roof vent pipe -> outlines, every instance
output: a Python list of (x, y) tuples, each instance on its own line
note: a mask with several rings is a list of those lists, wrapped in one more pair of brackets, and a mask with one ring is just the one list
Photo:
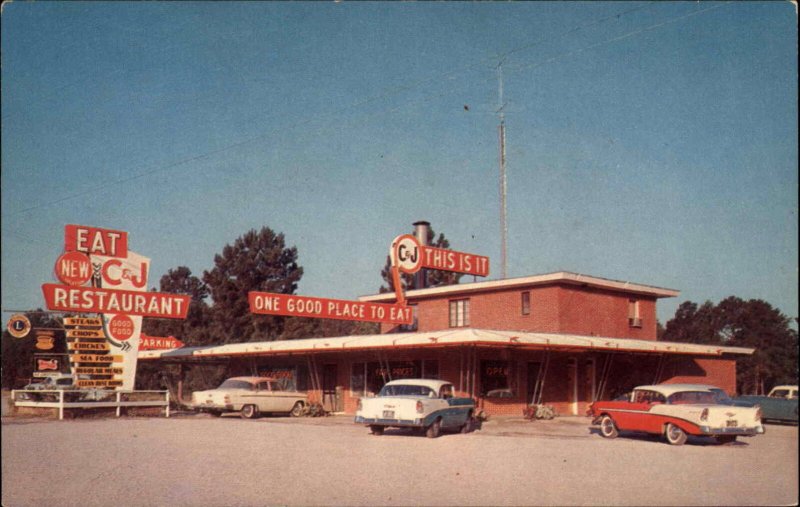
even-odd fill
[[(428, 246), (428, 237), (430, 229), (430, 223), (426, 221), (418, 221), (414, 223), (414, 235), (419, 244), (424, 246)], [(427, 287), (427, 270), (423, 268), (414, 274), (414, 289), (423, 289)]]

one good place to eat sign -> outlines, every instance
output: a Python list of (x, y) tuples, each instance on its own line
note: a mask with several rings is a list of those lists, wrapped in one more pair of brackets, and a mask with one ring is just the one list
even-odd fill
[(402, 324), (413, 324), (412, 308), (407, 306), (311, 297), (263, 292), (250, 292), (248, 296), (251, 313), (265, 315), (273, 315), (348, 320)]
[(82, 316), (64, 318), (67, 346), (72, 373), (82, 375), (76, 382), (77, 387), (133, 390), (143, 317), (172, 318), (182, 319), (186, 317), (190, 300), (189, 296), (146, 291), (150, 259), (128, 249), (128, 232), (70, 224), (65, 226), (64, 252), (56, 261), (55, 274), (61, 284), (43, 284), (42, 289), (47, 308), (51, 310), (76, 313)]

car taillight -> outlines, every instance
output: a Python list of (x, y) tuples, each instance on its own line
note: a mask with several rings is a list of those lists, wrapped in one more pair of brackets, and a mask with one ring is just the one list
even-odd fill
[(363, 406), (362, 403), (362, 401), (359, 397), (357, 404), (357, 410), (360, 411), (361, 411)]
[(704, 408), (702, 412), (701, 411), (700, 420), (703, 421), (707, 421), (708, 419), (709, 412), (708, 408)]
[(424, 409), (424, 408), (423, 404), (421, 400), (418, 400), (416, 404), (416, 412), (419, 413), (423, 413)]
[(762, 411), (760, 406), (757, 406), (756, 414), (755, 419), (758, 421), (760, 421), (762, 417)]
[(229, 395), (225, 395), (224, 398), (224, 402), (225, 404), (229, 404), (230, 402), (230, 397)]

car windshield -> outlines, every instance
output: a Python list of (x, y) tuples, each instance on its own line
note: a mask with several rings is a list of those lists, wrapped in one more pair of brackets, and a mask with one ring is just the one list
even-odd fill
[(71, 378), (61, 378), (63, 379), (58, 379), (56, 380), (56, 384), (60, 386), (71, 386), (73, 382)]
[(775, 397), (784, 398), (788, 397), (789, 391), (788, 389), (774, 389), (770, 395), (771, 397)]
[(228, 379), (222, 383), (219, 387), (219, 389), (249, 390), (253, 390), (253, 385), (249, 382), (240, 380)]
[(714, 392), (708, 391), (683, 391), (677, 392), (669, 396), (668, 401), (669, 404), (713, 404), (717, 403), (717, 396)]
[(435, 395), (434, 391), (428, 387), (424, 386), (400, 384), (395, 384), (393, 385), (385, 385), (379, 393), (379, 396), (413, 396), (434, 397)]

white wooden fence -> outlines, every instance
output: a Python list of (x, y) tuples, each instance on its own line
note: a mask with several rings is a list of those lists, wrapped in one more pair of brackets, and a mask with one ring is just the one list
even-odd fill
[[(63, 420), (65, 408), (116, 408), (116, 416), (120, 417), (122, 407), (164, 407), (166, 417), (170, 417), (170, 396), (169, 391), (119, 391), (109, 392), (110, 395), (115, 395), (115, 400), (106, 399), (98, 400), (65, 401), (65, 393), (73, 393), (86, 394), (88, 391), (68, 390), (12, 390), (11, 399), (16, 407), (51, 408), (58, 408), (59, 420)], [(122, 401), (122, 394), (159, 393), (163, 395), (165, 399), (133, 401)], [(30, 396), (38, 396), (43, 394), (52, 393), (57, 395), (58, 401), (44, 401), (28, 399), (17, 399), (18, 395), (26, 392)]]

